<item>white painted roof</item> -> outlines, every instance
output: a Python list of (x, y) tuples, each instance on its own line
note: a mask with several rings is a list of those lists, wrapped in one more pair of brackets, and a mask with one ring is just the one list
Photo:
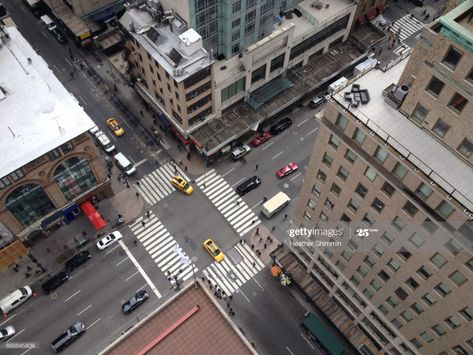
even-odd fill
[[(473, 170), (468, 164), (458, 157), (428, 133), (421, 129), (397, 110), (386, 103), (381, 93), (391, 84), (397, 83), (407, 63), (407, 58), (386, 72), (376, 69), (370, 71), (354, 82), (360, 85), (360, 89), (368, 89), (371, 100), (367, 105), (361, 105), (357, 108), (350, 107), (349, 111), (356, 116), (389, 144), (451, 195), (460, 203), (473, 212)], [(343, 97), (344, 92), (349, 91), (351, 87), (350, 85), (333, 96), (337, 101), (346, 107), (348, 103)]]
[[(59, 81), (48, 67), (47, 63), (37, 54), (15, 27), (5, 28), (12, 40), (6, 40), (6, 45), (0, 46), (0, 85), (6, 92), (5, 98), (0, 100), (0, 151), (2, 155), (0, 162), (0, 177), (4, 177), (33, 160), (63, 144), (92, 128), (94, 124), (90, 118), (79, 105), (77, 101)], [(31, 63), (27, 62), (30, 57)]]

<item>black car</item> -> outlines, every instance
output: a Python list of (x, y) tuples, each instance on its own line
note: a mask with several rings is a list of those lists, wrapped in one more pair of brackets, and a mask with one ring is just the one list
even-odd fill
[(42, 286), (41, 286), (44, 291), (44, 292), (49, 293), (51, 292), (60, 286), (68, 280), (69, 276), (64, 272), (61, 272), (49, 278), (44, 284), (43, 282)]
[(285, 129), (289, 128), (292, 124), (292, 120), (288, 117), (286, 117), (272, 126), (271, 127), (269, 131), (271, 134), (272, 135), (277, 135), (284, 131)]
[(125, 314), (129, 314), (130, 313), (142, 304), (147, 300), (149, 296), (147, 292), (144, 290), (138, 290), (135, 295), (125, 303), (122, 306), (122, 310)]
[(66, 261), (65, 266), (67, 270), (67, 271), (71, 271), (77, 267), (88, 261), (91, 257), (90, 253), (87, 251), (83, 251), (79, 253), (73, 256), (73, 257)]
[(58, 352), (62, 351), (83, 334), (86, 330), (85, 325), (81, 322), (76, 322), (50, 344), (53, 351)]
[(261, 178), (257, 176), (254, 176), (246, 180), (239, 185), (237, 187), (237, 192), (242, 196), (254, 189), (261, 184)]
[(50, 31), (57, 40), (59, 43), (63, 44), (67, 42), (65, 35), (56, 27), (55, 27), (50, 30)]

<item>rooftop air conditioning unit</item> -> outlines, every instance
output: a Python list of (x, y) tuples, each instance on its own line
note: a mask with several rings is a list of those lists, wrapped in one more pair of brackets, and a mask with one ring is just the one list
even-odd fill
[(394, 97), (401, 102), (404, 100), (408, 93), (409, 89), (410, 88), (406, 85), (402, 85), (396, 89), (394, 93)]

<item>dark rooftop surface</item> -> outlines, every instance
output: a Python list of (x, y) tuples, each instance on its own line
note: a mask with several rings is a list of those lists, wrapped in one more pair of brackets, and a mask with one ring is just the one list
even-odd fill
[(224, 317), (219, 310), (200, 287), (196, 288), (191, 287), (177, 298), (151, 318), (113, 348), (106, 354), (132, 354), (187, 355), (191, 354), (220, 355), (224, 353), (231, 355), (240, 355), (251, 354), (250, 350)]

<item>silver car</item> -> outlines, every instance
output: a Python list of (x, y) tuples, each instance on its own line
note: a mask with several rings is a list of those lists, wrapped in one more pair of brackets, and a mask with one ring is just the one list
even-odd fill
[(2, 329), (0, 329), (0, 341), (4, 342), (8, 340), (10, 338), (16, 333), (15, 328), (11, 325), (8, 326)]
[(86, 329), (84, 324), (81, 322), (76, 322), (57, 338), (51, 343), (51, 347), (55, 352), (59, 352), (63, 350), (67, 347), (84, 333)]

